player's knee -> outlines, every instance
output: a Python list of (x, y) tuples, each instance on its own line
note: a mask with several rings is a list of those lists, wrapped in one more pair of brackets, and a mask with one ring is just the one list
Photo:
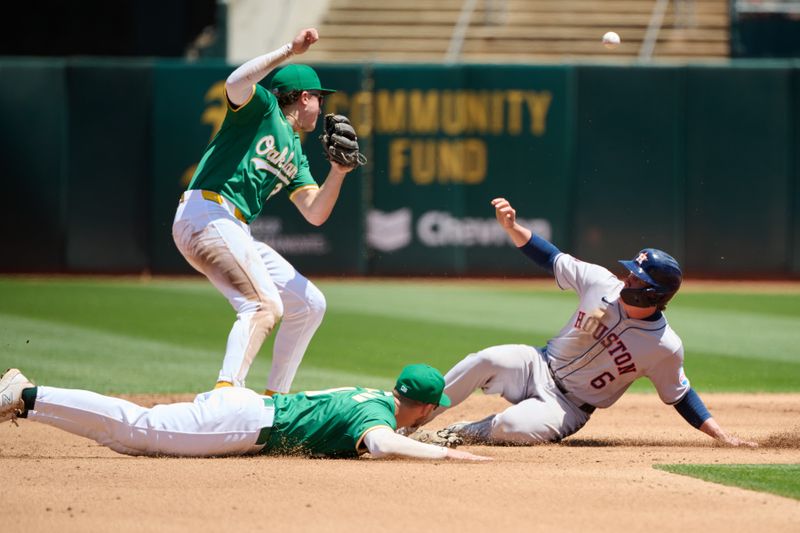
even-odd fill
[(497, 370), (506, 368), (506, 366), (501, 358), (499, 357), (497, 352), (491, 348), (489, 348), (468, 356), (473, 359), (473, 364), (482, 370), (487, 372), (496, 373)]
[(490, 353), (483, 349), (482, 351), (469, 355), (466, 359), (471, 361), (472, 365), (477, 367), (486, 368), (493, 366), (493, 360)]
[(317, 288), (313, 285), (308, 285), (306, 301), (308, 308), (308, 314), (320, 323), (326, 311), (327, 303), (324, 294)]
[(253, 315), (252, 325), (256, 328), (268, 332), (272, 330), (278, 322), (283, 317), (283, 306), (281, 302), (276, 302), (269, 299), (263, 299), (258, 305)]
[(308, 287), (306, 287), (301, 299), (292, 301), (286, 315), (286, 320), (301, 321), (305, 324), (316, 328), (322, 322), (326, 309), (326, 300), (321, 291), (309, 283)]
[(504, 389), (504, 373), (500, 372), (496, 359), (491, 351), (487, 350), (482, 351), (468, 355), (451, 369), (445, 377), (446, 383), (451, 384), (455, 381), (466, 380), (482, 390), (487, 394), (500, 394)]

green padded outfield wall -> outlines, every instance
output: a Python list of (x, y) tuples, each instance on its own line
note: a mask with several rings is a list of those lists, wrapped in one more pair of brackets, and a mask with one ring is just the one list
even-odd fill
[(0, 260), (0, 271), (12, 272), (62, 271), (67, 269), (65, 258), (65, 235), (67, 172), (67, 121), (66, 86), (63, 60), (3, 60), (0, 64), (0, 114), (2, 121), (0, 132), (0, 176), (5, 204), (0, 211), (0, 226), (3, 230), (4, 245)]
[(736, 275), (754, 271), (766, 274), (780, 274), (790, 270), (792, 245), (793, 155), (792, 71), (787, 67), (699, 68), (687, 68), (686, 160), (687, 202), (686, 267), (689, 271)]
[(793, 191), (794, 201), (792, 213), (793, 224), (791, 230), (793, 235), (792, 246), (792, 255), (791, 272), (796, 275), (800, 275), (800, 60), (794, 60), (792, 92), (793, 97), (792, 103), (793, 107), (792, 119), (793, 129), (792, 136), (793, 170), (794, 174), (793, 187)]
[(123, 63), (80, 60), (4, 60), (0, 65), (0, 111), (3, 115), (1, 171), (4, 195), (10, 200), (1, 217), (9, 239), (11, 253), (5, 254), (0, 267), (3, 271), (136, 272), (146, 269), (149, 261), (146, 244), (147, 218), (151, 198), (147, 184), (150, 173), (148, 138), (151, 91), (149, 81), (152, 69), (148, 63), (129, 61)]
[(148, 268), (147, 223), (152, 192), (148, 186), (150, 171), (150, 116), (152, 64), (146, 61), (72, 60), (67, 65), (68, 136), (69, 146), (68, 168), (69, 186), (66, 193), (67, 268), (73, 272), (138, 272)]
[(496, 223), (490, 200), (500, 195), (509, 198), (518, 210), (519, 217), (561, 246), (568, 246), (572, 147), (570, 140), (572, 109), (571, 67), (459, 66), (375, 66), (372, 98), (373, 120), (369, 131), (374, 141), (371, 201), (367, 214), (367, 241), (370, 253), (369, 271), (378, 274), (449, 275), (472, 274), (518, 274), (532, 271), (530, 263), (515, 252), (503, 230)]
[[(150, 240), (152, 271), (175, 273), (192, 271), (190, 267), (176, 249), (171, 237), (171, 225), (181, 193), (185, 189), (206, 146), (221, 124), (225, 115), (224, 81), (232, 69), (221, 62), (192, 66), (177, 61), (159, 63), (155, 68), (153, 112), (154, 128), (152, 138), (153, 170), (151, 187)], [(363, 246), (361, 169), (350, 173), (343, 187), (333, 214), (322, 227), (315, 227), (305, 221), (284, 193), (269, 200), (261, 216), (251, 226), (253, 235), (274, 247), (295, 265), (301, 272), (319, 273), (363, 274), (365, 261)], [(340, 99), (360, 90), (361, 67), (320, 67), (318, 71), (325, 86), (341, 90)], [(324, 159), (317, 138), (323, 129), (321, 116), (316, 131), (307, 135), (304, 145), (313, 175), (322, 184), (330, 166)]]
[(576, 127), (577, 142), (576, 181), (573, 194), (574, 210), (574, 254), (585, 260), (599, 263), (616, 271), (618, 259), (631, 258), (643, 247), (658, 247), (674, 255), (680, 262), (684, 257), (683, 245), (684, 225), (683, 142), (684, 104), (684, 71), (674, 68), (655, 68), (589, 67), (578, 67)]
[[(615, 268), (617, 258), (628, 257), (647, 244), (672, 251), (691, 275), (782, 276), (800, 273), (800, 65), (797, 61), (689, 67), (418, 65), (319, 65), (323, 84), (340, 90), (325, 99), (324, 111), (350, 115), (370, 163), (348, 177), (331, 219), (319, 229), (304, 221), (284, 194), (272, 199), (252, 231), (279, 250), (303, 272), (310, 274), (469, 275), (542, 274), (513, 248), (495, 222), (489, 200), (500, 195), (512, 200), (521, 219), (576, 256)], [(178, 199), (204, 149), (225, 114), (223, 83), (232, 68), (221, 62), (56, 60), (0, 60), (0, 112), (4, 118), (0, 168), (6, 201), (2, 217), (11, 245), (0, 261), (1, 271), (128, 272), (180, 273), (192, 271), (171, 243), (171, 224)], [(329, 168), (319, 149), (318, 130), (306, 136), (305, 146), (314, 175), (322, 182)]]

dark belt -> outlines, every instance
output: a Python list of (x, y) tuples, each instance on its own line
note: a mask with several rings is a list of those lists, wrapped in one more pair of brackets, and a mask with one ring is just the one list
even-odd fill
[[(255, 445), (265, 445), (269, 439), (271, 434), (272, 428), (271, 426), (262, 428), (260, 432), (257, 440)], [(264, 397), (263, 399), (265, 407), (274, 407), (274, 400), (270, 397)]]
[[(550, 367), (548, 363), (548, 368), (553, 379), (557, 387), (563, 394), (569, 398), (573, 397), (566, 388), (561, 381), (555, 374), (551, 367)], [(596, 409), (596, 407), (588, 403), (583, 403), (582, 405), (578, 405), (579, 409), (585, 413), (591, 415)], [(573, 402), (574, 403), (577, 405), (577, 403)]]

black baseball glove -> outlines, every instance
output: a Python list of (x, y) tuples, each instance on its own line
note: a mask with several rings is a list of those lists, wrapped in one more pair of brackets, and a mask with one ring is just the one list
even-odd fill
[(327, 114), (325, 117), (324, 128), (324, 133), (320, 137), (324, 152), (326, 158), (339, 164), (354, 168), (366, 164), (367, 160), (365, 156), (359, 152), (359, 147), (355, 131), (347, 117), (342, 115)]

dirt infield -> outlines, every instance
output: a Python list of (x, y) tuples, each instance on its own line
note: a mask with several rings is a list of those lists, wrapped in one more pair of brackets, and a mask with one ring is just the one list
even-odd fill
[[(610, 410), (598, 411), (580, 433), (561, 444), (532, 447), (472, 447), (468, 449), (496, 458), (491, 464), (469, 464), (448, 462), (286, 459), (262, 457), (211, 459), (134, 458), (121, 456), (90, 441), (21, 419), (19, 429), (7, 424), (0, 426), (0, 492), (2, 531), (106, 531), (123, 532), (170, 531), (369, 531), (680, 531), (727, 532), (742, 531), (796, 531), (800, 520), (800, 501), (713, 484), (653, 469), (651, 465), (667, 463), (800, 463), (800, 395), (702, 395), (722, 426), (767, 445), (756, 450), (714, 447), (711, 439), (688, 426), (672, 408), (664, 407), (654, 395), (629, 394)], [(434, 422), (435, 428), (456, 420), (478, 418), (503, 407), (503, 400), (476, 395)], [(191, 397), (137, 398), (141, 402), (187, 400)]]

